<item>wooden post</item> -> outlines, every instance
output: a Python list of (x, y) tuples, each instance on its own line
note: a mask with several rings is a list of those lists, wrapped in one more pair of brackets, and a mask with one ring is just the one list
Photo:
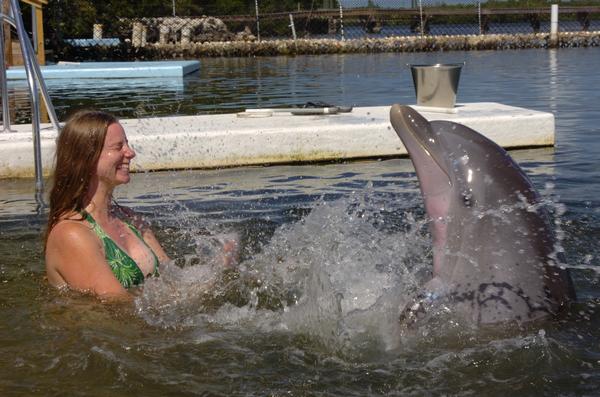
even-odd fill
[[(12, 45), (10, 25), (6, 23), (3, 23), (4, 34), (5, 62), (12, 67), (13, 63), (13, 58)], [(8, 16), (10, 8), (10, 4), (9, 0), (4, 0), (2, 4), (2, 13)]]
[[(33, 46), (39, 65), (45, 65), (45, 50), (44, 43), (43, 20), (43, 11), (42, 7), (48, 3), (48, 0), (19, 0), (30, 5), (31, 7), (32, 29), (35, 42), (34, 41)], [(4, 5), (9, 4), (11, 0), (4, 0)], [(13, 57), (13, 61), (15, 61), (14, 56)]]
[(42, 7), (37, 5), (33, 6), (34, 7), (36, 27), (35, 26), (36, 31), (36, 35), (37, 41), (36, 45), (37, 51), (37, 58), (39, 65), (45, 65), (45, 50), (44, 43), (43, 20), (43, 14)]
[[(41, 6), (32, 4), (32, 21), (35, 26), (36, 31), (34, 35), (36, 42), (34, 47), (36, 50), (36, 55), (39, 65), (45, 65), (45, 49), (44, 44), (43, 21), (43, 14)], [(40, 91), (39, 96), (38, 103), (45, 105), (40, 106), (40, 121), (47, 124), (50, 120), (49, 115), (42, 95)]]

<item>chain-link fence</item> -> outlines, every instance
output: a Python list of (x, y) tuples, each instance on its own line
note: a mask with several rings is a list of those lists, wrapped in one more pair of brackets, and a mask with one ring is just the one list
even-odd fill
[[(102, 47), (114, 53), (132, 53), (131, 49), (168, 45), (185, 47), (196, 43), (238, 41), (249, 42), (303, 38), (328, 38), (341, 40), (390, 37), (395, 36), (417, 36), (511, 34), (541, 33), (550, 31), (551, 4), (543, 0), (496, 0), (492, 1), (460, 0), (331, 0), (297, 2), (297, 7), (282, 9), (283, 2), (255, 0), (254, 7), (246, 6), (244, 14), (236, 14), (234, 9), (229, 15), (205, 16), (179, 16), (177, 12), (190, 13), (195, 9), (177, 9), (177, 2), (172, 2), (173, 7), (163, 10), (163, 15), (141, 15), (134, 17), (120, 17), (119, 10), (104, 9), (103, 13), (96, 12), (92, 18), (66, 24), (61, 21), (66, 16), (59, 14), (51, 15), (53, 31), (49, 32), (49, 46), (55, 59), (66, 59), (75, 49), (80, 58), (91, 47)], [(559, 8), (559, 31), (600, 31), (600, 1), (572, 1), (562, 2)]]
[[(345, 37), (350, 38), (408, 35), (455, 35), (478, 34), (516, 34), (550, 32), (551, 2), (512, 1), (440, 0), (380, 0), (376, 1), (344, 0), (342, 4), (344, 32)], [(559, 7), (559, 23), (561, 31), (579, 31), (600, 30), (600, 2), (590, 2), (586, 5), (571, 5)]]

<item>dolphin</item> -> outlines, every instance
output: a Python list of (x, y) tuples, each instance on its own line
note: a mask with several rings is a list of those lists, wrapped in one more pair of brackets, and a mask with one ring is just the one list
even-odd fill
[(410, 325), (424, 317), (438, 303), (476, 324), (516, 323), (521, 324), (555, 315), (566, 305), (576, 297), (570, 276), (557, 257), (554, 234), (546, 210), (540, 203), (539, 195), (523, 171), (505, 150), (492, 141), (466, 126), (448, 121), (428, 121), (411, 107), (396, 104), (391, 107), (390, 114), (391, 124), (404, 144), (414, 165), (428, 218), (433, 242), (433, 276), (401, 313), (400, 319)]

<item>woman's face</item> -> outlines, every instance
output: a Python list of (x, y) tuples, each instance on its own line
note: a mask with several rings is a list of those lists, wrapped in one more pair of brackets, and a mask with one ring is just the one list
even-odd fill
[(113, 186), (121, 184), (128, 183), (130, 179), (129, 169), (131, 160), (135, 157), (135, 153), (128, 143), (123, 127), (118, 123), (114, 123), (108, 126), (103, 148), (98, 161), (97, 168), (97, 174), (98, 180)]

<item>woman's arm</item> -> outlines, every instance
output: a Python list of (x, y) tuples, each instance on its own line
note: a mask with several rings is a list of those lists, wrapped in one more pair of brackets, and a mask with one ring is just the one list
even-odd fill
[(46, 269), (49, 282), (56, 286), (67, 285), (73, 289), (85, 292), (91, 292), (102, 298), (131, 299), (131, 296), (114, 275), (109, 265), (106, 261), (101, 243), (86, 222), (65, 220), (58, 223), (52, 230), (49, 236), (46, 249)]

